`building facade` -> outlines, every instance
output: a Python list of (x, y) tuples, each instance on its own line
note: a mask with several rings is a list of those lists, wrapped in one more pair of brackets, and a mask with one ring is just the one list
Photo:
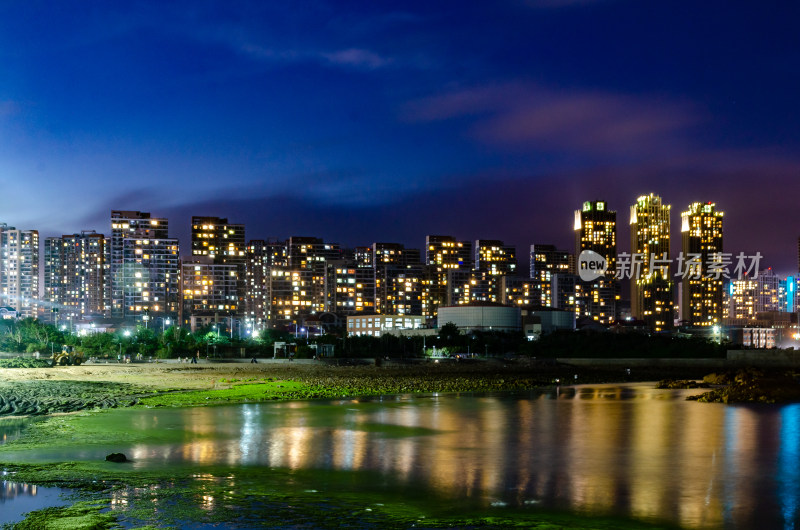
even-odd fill
[(124, 238), (122, 242), (122, 263), (115, 272), (114, 287), (119, 293), (121, 304), (119, 316), (124, 319), (146, 325), (149, 320), (154, 320), (158, 318), (174, 320), (178, 318), (180, 294), (179, 265), (179, 244), (177, 239)]
[[(125, 283), (132, 278), (130, 269), (141, 268), (142, 263), (137, 263), (135, 256), (130, 256), (131, 262), (125, 262), (126, 240), (139, 241), (146, 239), (159, 241), (168, 239), (168, 220), (164, 218), (155, 218), (148, 212), (117, 210), (111, 210), (111, 236), (108, 241), (106, 258), (107, 269), (105, 293), (106, 299), (106, 307), (110, 308), (111, 316), (115, 318), (124, 318), (142, 316), (135, 312), (132, 314), (130, 308), (137, 305), (127, 305), (125, 299), (135, 288), (131, 285)], [(173, 305), (177, 310), (178, 282), (178, 263), (176, 255), (174, 269), (169, 273), (174, 274), (174, 296)]]
[(493, 276), (504, 275), (516, 275), (517, 271), (517, 266), (516, 247), (510, 245), (506, 245), (503, 241), (497, 240), (476, 240), (474, 246), (474, 267), (476, 271), (487, 272)]
[(630, 225), (631, 241), (631, 311), (634, 318), (645, 322), (652, 331), (660, 331), (672, 328), (674, 319), (673, 285), (670, 266), (670, 205), (664, 205), (660, 196), (652, 194), (639, 197), (631, 209)]
[(714, 274), (714, 263), (722, 264), (723, 240), (723, 212), (717, 210), (715, 204), (710, 202), (702, 203), (697, 202), (690, 205), (688, 210), (681, 214), (682, 260), (679, 264), (681, 277), (681, 319), (691, 326), (710, 326), (719, 324), (723, 315), (723, 287), (724, 277), (720, 274)]
[(191, 247), (192, 257), (209, 257), (216, 264), (234, 264), (243, 266), (246, 260), (245, 225), (229, 223), (227, 218), (208, 216), (192, 216)]
[(779, 277), (771, 268), (760, 271), (756, 277), (745, 277), (741, 279), (733, 279), (729, 282), (724, 298), (725, 309), (723, 316), (729, 320), (757, 320), (759, 313), (772, 312), (788, 312), (793, 305), (790, 299), (790, 294), (795, 288), (790, 288), (787, 279)]
[(39, 236), (37, 230), (20, 230), (0, 223), (0, 306), (11, 307), (19, 318), (36, 318), (40, 315), (39, 296)]
[(179, 318), (181, 325), (187, 326), (191, 324), (193, 315), (215, 316), (214, 322), (222, 322), (239, 315), (239, 277), (241, 268), (237, 264), (229, 263), (215, 263), (211, 257), (207, 255), (181, 259), (180, 294), (181, 300)]
[(44, 299), (47, 303), (41, 318), (54, 324), (67, 319), (74, 321), (90, 316), (106, 315), (105, 293), (106, 255), (106, 240), (103, 234), (99, 234), (94, 231), (84, 231), (79, 234), (65, 235), (58, 237), (46, 238), (44, 242)]
[(581, 294), (586, 298), (581, 305), (583, 313), (581, 316), (606, 325), (614, 323), (619, 316), (618, 303), (620, 299), (620, 285), (616, 278), (617, 248), (617, 212), (609, 209), (605, 201), (585, 201), (581, 209), (575, 211), (574, 231), (575, 235), (575, 255), (579, 256), (583, 251), (592, 251), (606, 259), (607, 268), (604, 275), (591, 281), (584, 282)]
[(436, 317), (439, 307), (446, 304), (448, 292), (448, 283), (447, 271), (452, 270), (473, 270), (473, 262), (472, 243), (468, 241), (458, 241), (454, 236), (436, 235), (427, 235), (426, 239), (425, 258), (425, 268), (423, 272), (422, 299), (422, 313), (430, 322)]

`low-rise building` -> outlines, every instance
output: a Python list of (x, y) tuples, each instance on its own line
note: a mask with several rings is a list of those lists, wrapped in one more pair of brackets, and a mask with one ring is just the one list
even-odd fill
[(521, 318), (521, 312), (519, 307), (512, 307), (495, 304), (480, 303), (476, 304), (467, 304), (455, 306), (445, 306), (439, 308), (437, 321), (439, 328), (448, 323), (454, 323), (460, 330), (467, 331), (475, 330), (486, 331), (520, 331), (522, 323)]
[(395, 334), (399, 331), (406, 330), (413, 330), (422, 328), (424, 323), (424, 318), (420, 315), (384, 315), (375, 314), (371, 315), (347, 316), (347, 331), (349, 336), (360, 336), (365, 335), (378, 337), (384, 334)]

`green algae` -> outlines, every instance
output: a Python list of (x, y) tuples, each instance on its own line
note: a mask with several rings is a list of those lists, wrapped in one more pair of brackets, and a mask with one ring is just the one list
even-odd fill
[(305, 399), (315, 397), (322, 397), (320, 393), (305, 384), (294, 381), (269, 381), (271, 382), (237, 384), (227, 388), (208, 390), (163, 392), (140, 399), (138, 405), (145, 407), (154, 407), (177, 406), (182, 407), (215, 404), (297, 399)]
[[(547, 511), (517, 506), (486, 507), (475, 501), (455, 501), (443, 494), (390, 478), (373, 471), (298, 470), (251, 468), (228, 468), (217, 466), (171, 466), (169, 470), (136, 472), (124, 469), (102, 469), (99, 465), (72, 462), (53, 466), (11, 464), (8, 468), (14, 479), (81, 489), (89, 496), (98, 495), (91, 502), (77, 505), (83, 514), (89, 505), (97, 515), (104, 506), (113, 508), (99, 528), (118, 528), (112, 522), (120, 520), (149, 527), (179, 527), (188, 521), (211, 523), (228, 523), (234, 521), (243, 528), (292, 525), (296, 527), (405, 528), (417, 527), (436, 528), (522, 528), (649, 529), (674, 527), (622, 518)], [(48, 509), (47, 515), (55, 520), (68, 520), (73, 512)], [(48, 528), (34, 525), (13, 528)], [(69, 526), (51, 528), (74, 528)]]
[(22, 416), (72, 412), (88, 409), (97, 409), (124, 407), (134, 404), (139, 396), (148, 393), (145, 389), (122, 383), (59, 381), (26, 381), (22, 382), (0, 382), (0, 416)]
[(71, 506), (63, 507), (53, 507), (35, 511), (29, 513), (24, 521), (4, 526), (12, 530), (109, 530), (122, 528), (117, 522), (116, 516), (112, 514), (103, 512), (108, 507), (106, 502), (88, 501), (80, 501)]

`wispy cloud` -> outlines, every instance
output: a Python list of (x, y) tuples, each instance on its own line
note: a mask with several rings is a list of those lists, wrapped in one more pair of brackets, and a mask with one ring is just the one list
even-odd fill
[(383, 57), (378, 54), (368, 50), (355, 48), (337, 51), (330, 53), (320, 53), (319, 55), (331, 64), (358, 68), (377, 69), (388, 65), (392, 63), (392, 59)]
[(651, 98), (584, 90), (574, 91), (560, 91), (522, 83), (505, 84), (464, 89), (411, 102), (403, 110), (402, 119), (412, 122), (429, 122), (468, 117), (474, 120), (468, 132), (476, 139), (484, 143), (515, 150), (519, 149), (610, 156), (635, 154), (645, 156), (668, 147), (672, 149), (679, 148), (685, 138), (683, 133), (705, 119), (703, 113), (691, 105)]
[(610, 0), (524, 0), (524, 6), (542, 9), (569, 8), (570, 7), (583, 6), (602, 3), (608, 3)]
[(318, 62), (329, 66), (371, 70), (382, 68), (390, 65), (395, 61), (390, 57), (385, 57), (371, 50), (360, 48), (352, 48), (330, 51), (300, 50), (278, 50), (250, 43), (239, 46), (239, 51), (256, 60), (272, 62)]

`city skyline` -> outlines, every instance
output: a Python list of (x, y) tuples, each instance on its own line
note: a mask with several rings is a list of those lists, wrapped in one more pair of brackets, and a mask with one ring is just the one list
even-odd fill
[[(21, 229), (38, 229), (42, 238), (105, 228), (106, 213), (113, 209), (149, 211), (174, 221), (173, 237), (189, 242), (190, 228), (178, 221), (198, 214), (228, 218), (248, 226), (248, 239), (310, 234), (351, 247), (388, 239), (416, 249), (426, 234), (443, 233), (470, 240), (500, 238), (522, 250), (534, 242), (572, 248), (571, 211), (586, 201), (602, 200), (621, 212), (641, 194), (656, 193), (678, 210), (695, 202), (715, 202), (726, 214), (726, 251), (764, 254), (766, 262), (785, 275), (798, 270), (792, 251), (800, 229), (792, 192), (799, 171), (795, 68), (798, 50), (793, 26), (799, 6), (732, 6), (720, 2), (643, 5), (637, 2), (532, 0), (483, 4), (409, 2), (399, 8), (339, 2), (290, 5), (255, 2), (236, 5), (144, 2), (131, 6), (84, 3), (80, 9), (9, 2), (0, 7), (0, 52), (4, 56), (0, 94), (0, 219)], [(629, 241), (628, 227), (622, 222), (617, 238)]]

